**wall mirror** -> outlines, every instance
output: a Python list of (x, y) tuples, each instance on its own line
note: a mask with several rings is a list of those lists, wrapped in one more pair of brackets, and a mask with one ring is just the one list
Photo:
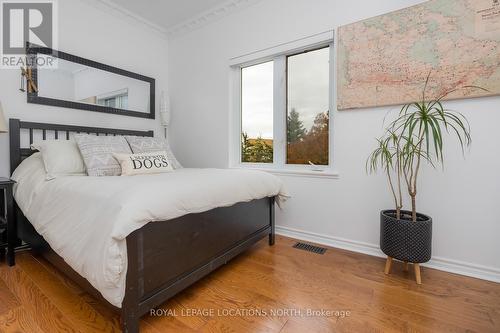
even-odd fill
[(52, 49), (31, 44), (27, 46), (26, 51), (28, 62), (32, 68), (32, 79), (38, 91), (28, 91), (27, 96), (28, 103), (32, 103), (108, 113), (113, 114), (155, 119), (155, 80), (152, 78)]

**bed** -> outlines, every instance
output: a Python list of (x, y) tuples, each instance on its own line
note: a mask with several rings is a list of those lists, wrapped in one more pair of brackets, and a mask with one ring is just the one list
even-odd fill
[[(221, 207), (204, 205), (205, 209), (192, 209), (186, 214), (178, 213), (171, 215), (152, 214), (151, 223), (141, 223), (139, 227), (123, 232), (123, 240), (116, 234), (109, 234), (124, 246), (126, 251), (126, 268), (123, 272), (123, 294), (120, 303), (111, 301), (102, 290), (96, 289), (96, 283), (73, 264), (70, 256), (63, 258), (61, 252), (67, 255), (53, 231), (49, 233), (40, 227), (40, 223), (32, 223), (22, 211), (28, 211), (27, 216), (36, 216), (27, 209), (20, 209), (20, 202), (16, 207), (16, 220), (18, 240), (27, 243), (37, 253), (43, 256), (90, 293), (121, 313), (121, 323), (123, 332), (138, 332), (140, 317), (244, 251), (263, 238), (268, 237), (269, 245), (273, 245), (275, 240), (274, 210), (276, 198), (280, 193), (264, 196), (257, 194), (251, 199), (238, 198), (237, 202), (225, 201)], [(11, 118), (10, 123), (10, 148), (11, 170), (16, 170), (23, 160), (35, 153), (28, 146), (23, 148), (21, 142), (32, 144), (36, 133), (40, 134), (43, 140), (50, 138), (69, 141), (71, 133), (86, 133), (98, 135), (116, 135), (153, 136), (153, 131), (139, 131), (26, 122)], [(75, 199), (87, 198), (92, 199), (84, 190), (57, 194), (67, 187), (78, 188), (81, 176), (73, 178), (47, 182), (41, 187), (48, 196), (61, 196), (81, 195)], [(219, 177), (232, 180), (241, 175), (212, 170), (202, 171), (185, 170), (175, 175), (179, 182), (201, 175), (207, 178)], [(163, 181), (169, 183), (175, 178), (156, 178), (150, 185), (130, 183), (138, 189)], [(98, 231), (107, 235), (104, 225), (100, 231), (99, 224), (94, 224), (91, 229), (98, 243)], [(102, 180), (91, 179), (85, 182), (85, 187), (100, 186), (97, 182)], [(94, 178), (115, 178), (101, 181), (117, 184), (119, 177), (90, 177)], [(258, 179), (263, 175), (253, 175), (249, 173), (243, 176)], [(78, 222), (76, 218), (65, 222), (69, 224)], [(221, 196), (230, 189), (222, 187)], [(164, 220), (156, 218), (159, 216), (170, 216)], [(43, 208), (47, 201), (38, 204)], [(82, 257), (95, 258), (81, 253)], [(45, 220), (52, 222), (50, 216)], [(64, 240), (66, 247), (69, 240)], [(188, 188), (184, 192), (193, 191)]]

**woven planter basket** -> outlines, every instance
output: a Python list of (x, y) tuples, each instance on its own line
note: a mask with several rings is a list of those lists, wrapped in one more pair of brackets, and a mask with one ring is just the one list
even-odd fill
[[(382, 251), (389, 257), (403, 261), (413, 263), (423, 263), (431, 260), (432, 236), (432, 218), (423, 214), (417, 213), (417, 223), (410, 220), (395, 219), (395, 210), (386, 210), (380, 212), (380, 246)], [(411, 216), (411, 212), (407, 211), (401, 211), (402, 214)]]

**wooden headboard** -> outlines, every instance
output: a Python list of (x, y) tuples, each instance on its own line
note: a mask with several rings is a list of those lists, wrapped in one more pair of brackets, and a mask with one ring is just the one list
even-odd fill
[[(41, 132), (43, 141), (47, 139), (47, 134), (51, 133), (51, 136), (55, 139), (70, 140), (70, 133), (83, 133), (110, 136), (125, 135), (148, 137), (154, 137), (154, 131), (142, 131), (104, 128), (76, 126), (72, 125), (39, 123), (21, 121), (18, 119), (10, 119), (9, 123), (10, 145), (10, 160), (11, 174), (23, 160), (23, 159), (33, 154), (35, 151), (31, 150), (29, 146), (33, 143), (34, 135), (36, 131)], [(28, 147), (21, 147), (21, 141), (22, 129), (26, 129), (29, 137), (29, 143)]]

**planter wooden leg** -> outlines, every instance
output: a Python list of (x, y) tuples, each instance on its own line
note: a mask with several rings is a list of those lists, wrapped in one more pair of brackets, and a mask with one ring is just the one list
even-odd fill
[(403, 266), (403, 270), (406, 272), (408, 272), (408, 262), (405, 261)]
[(421, 275), (420, 268), (419, 264), (415, 263), (417, 264), (414, 264), (415, 275), (416, 277), (416, 281), (418, 285), (421, 285)]
[(390, 272), (393, 258), (391, 257), (387, 257), (385, 268), (385, 274), (389, 274)]

